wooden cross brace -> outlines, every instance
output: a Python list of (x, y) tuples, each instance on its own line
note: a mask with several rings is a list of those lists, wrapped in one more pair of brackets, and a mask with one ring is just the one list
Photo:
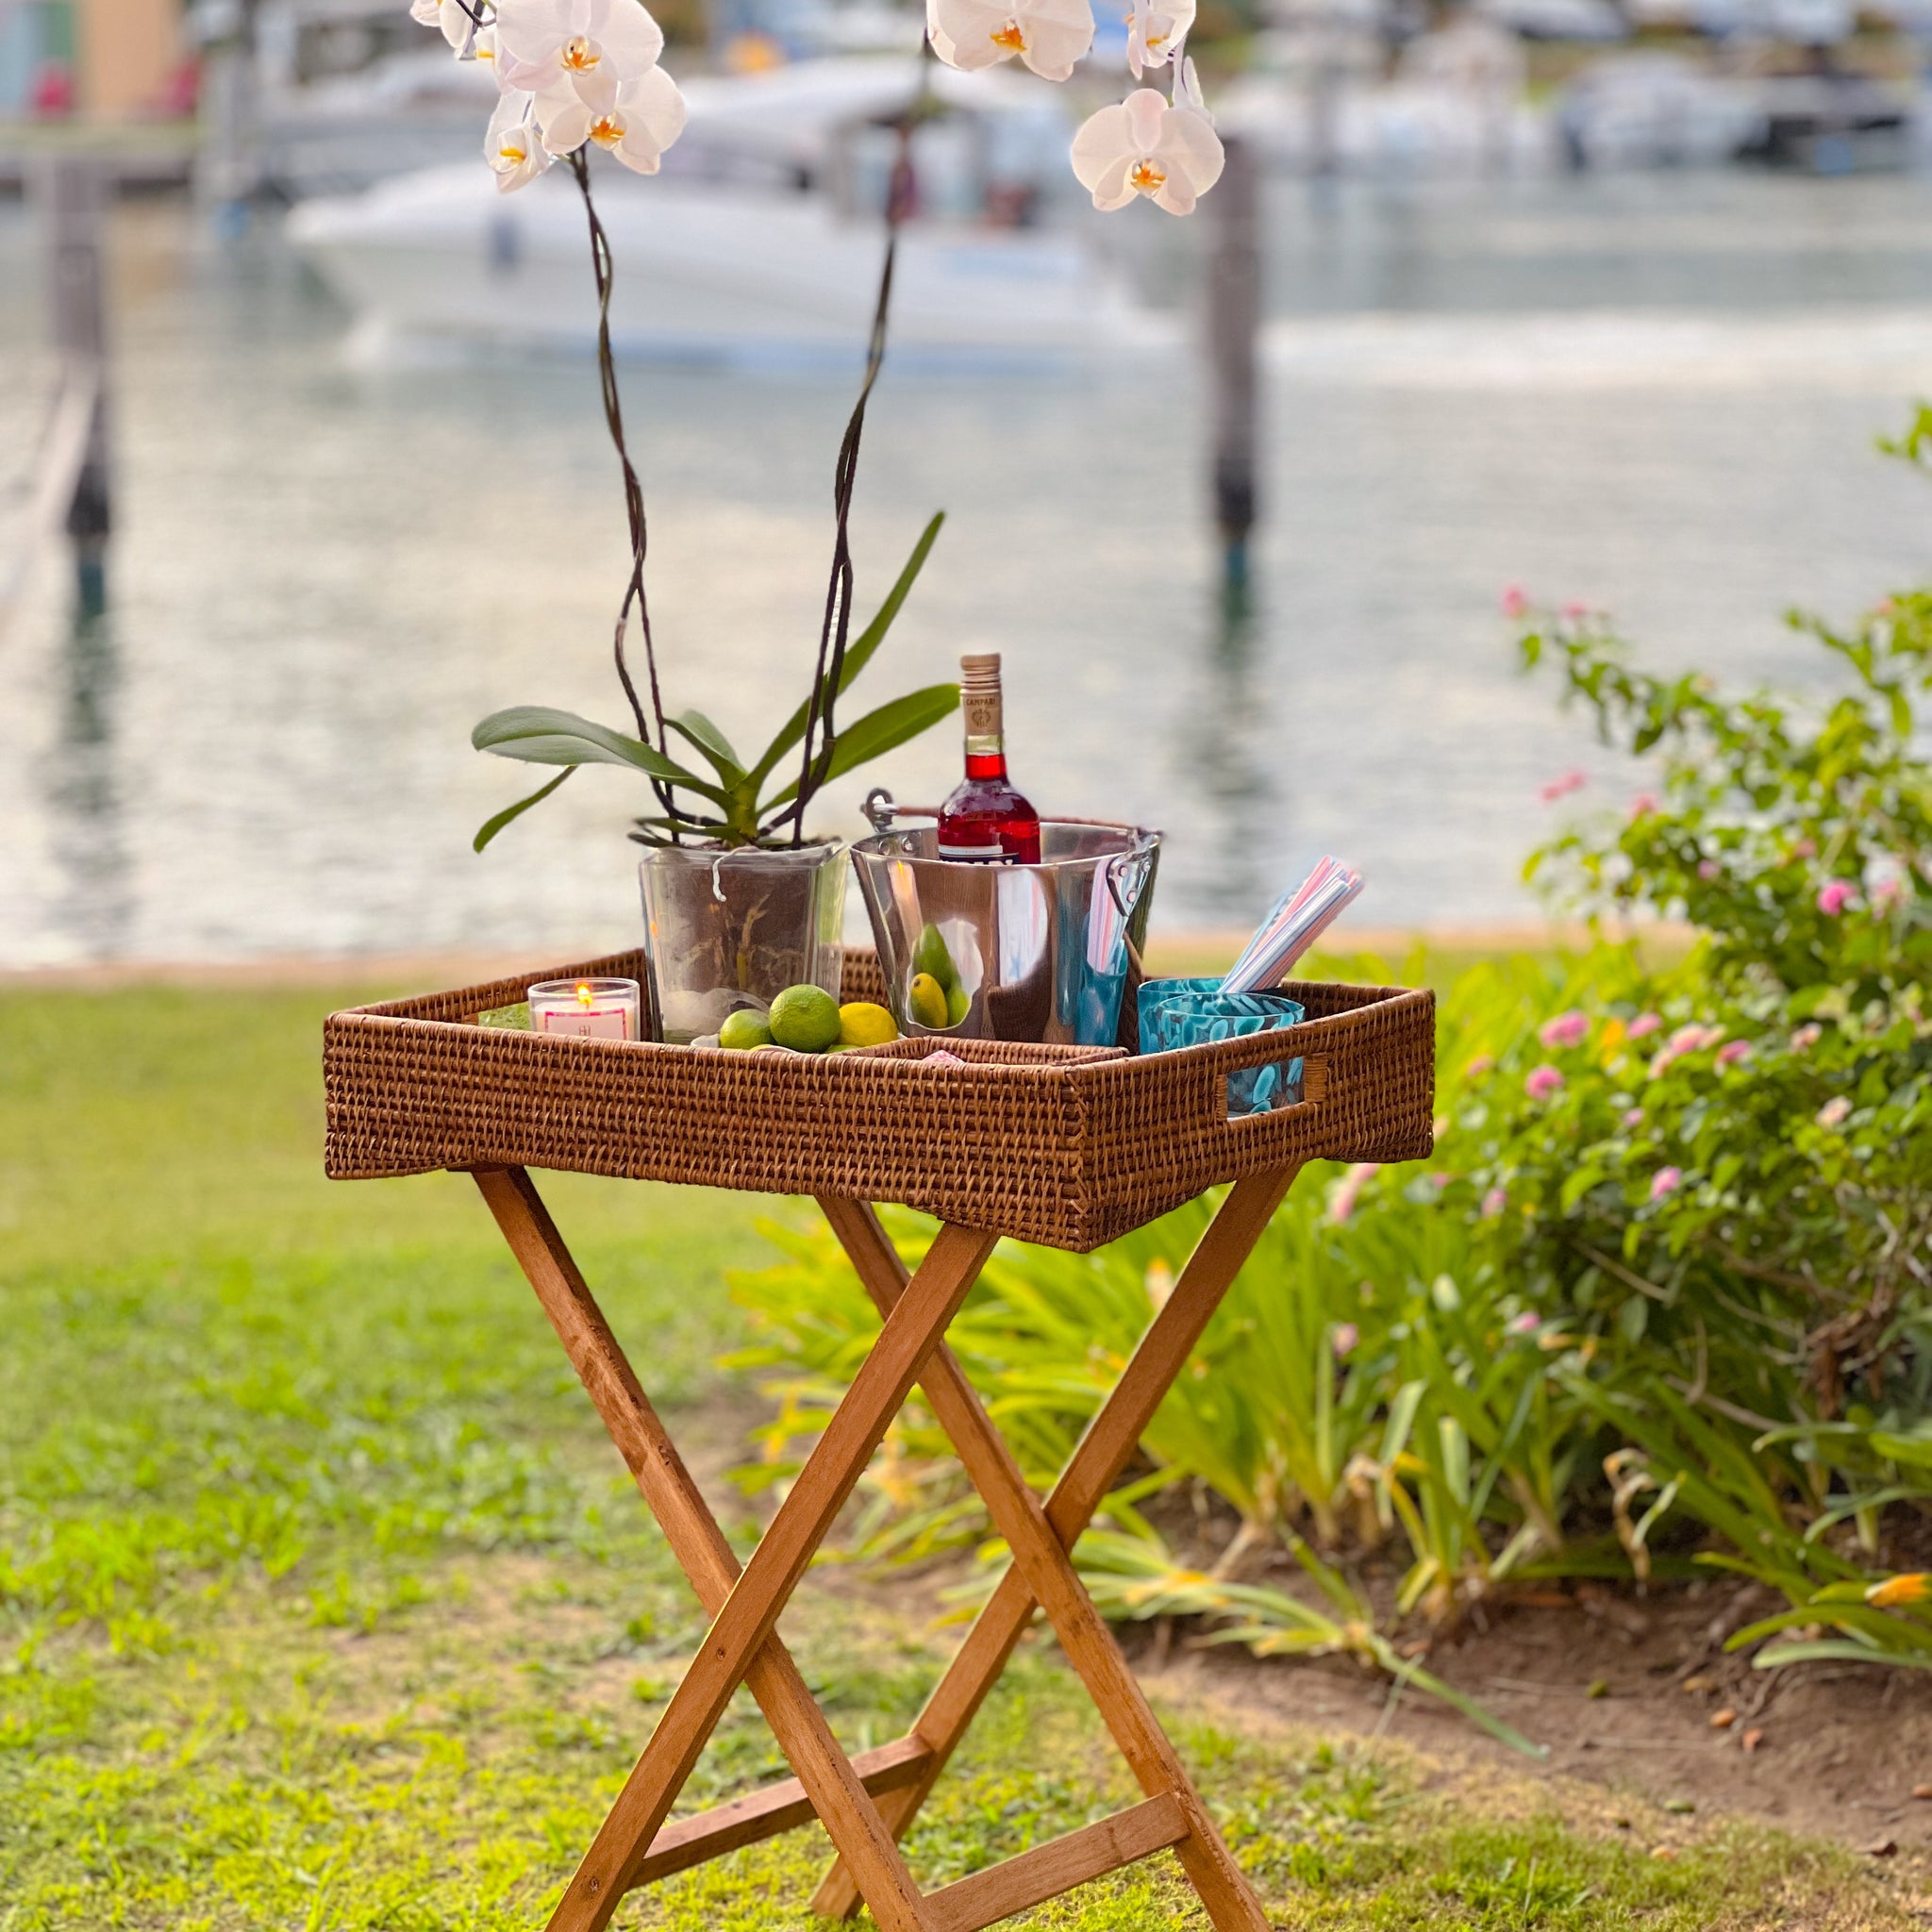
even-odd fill
[[(818, 1818), (840, 1856), (811, 1903), (819, 1916), (847, 1917), (865, 1903), (883, 1932), (972, 1932), (1171, 1846), (1219, 1932), (1266, 1932), (1267, 1921), (1077, 1575), (1069, 1556), (1293, 1178), (1293, 1169), (1236, 1183), (1044, 1504), (1032, 1491), (942, 1338), (996, 1242), (996, 1235), (946, 1224), (910, 1278), (867, 1204), (826, 1197), (819, 1204), (885, 1321), (881, 1333), (747, 1563), (741, 1564), (633, 1373), (525, 1169), (477, 1169), (475, 1179), (712, 1624), (706, 1639), (549, 1922), (550, 1932), (601, 1932), (626, 1890)], [(780, 1613), (916, 1380), (1014, 1559), (906, 1739), (847, 1757), (774, 1628)], [(1039, 1607), (1042, 1609), (1146, 1796), (1141, 1804), (927, 1894), (918, 1890), (897, 1845)], [(670, 1810), (741, 1681), (750, 1687), (795, 1775), (701, 1814), (669, 1823)]]

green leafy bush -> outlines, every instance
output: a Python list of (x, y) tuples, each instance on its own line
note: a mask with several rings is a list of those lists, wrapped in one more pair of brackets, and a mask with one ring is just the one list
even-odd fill
[[(1630, 807), (1575, 825), (1533, 857), (1529, 872), (1557, 902), (1592, 918), (1686, 921), (1701, 937), (1676, 961), (1607, 936), (1578, 958), (1489, 960), (1461, 974), (1441, 1003), (1439, 1142), (1432, 1172), (1354, 1170), (1290, 1196), (1146, 1436), (1143, 1457), (1079, 1551), (1091, 1585), (1113, 1614), (1219, 1617), (1221, 1634), (1269, 1648), (1347, 1650), (1399, 1670), (1388, 1635), (1407, 1621), (1427, 1638), (1493, 1593), (1562, 1574), (1676, 1577), (1714, 1564), (1774, 1588), (1789, 1607), (1738, 1634), (1765, 1665), (1827, 1655), (1932, 1662), (1926, 1550), (1932, 1487), (1932, 1024), (1923, 990), (1932, 950), (1932, 784), (1919, 723), (1932, 677), (1932, 591), (1888, 598), (1847, 630), (1794, 617), (1821, 655), (1813, 695), (1737, 694), (1638, 670), (1602, 618), (1528, 613), (1521, 650), (1589, 711), (1603, 740), (1641, 760)], [(1201, 1202), (1092, 1257), (1001, 1247), (952, 1337), (1033, 1481), (1048, 1484), (1207, 1221)], [(786, 1268), (739, 1283), (787, 1394), (754, 1482), (782, 1475), (847, 1380), (876, 1320), (828, 1238), (795, 1242)], [(912, 1558), (985, 1534), (929, 1420), (914, 1406), (874, 1475), (857, 1546)], [(1151, 1499), (1179, 1484), (1222, 1499), (1240, 1525), (1206, 1572), (1176, 1559)], [(1317, 1586), (1319, 1604), (1280, 1586), (1284, 1552)], [(1394, 1591), (1371, 1591), (1361, 1557), (1394, 1557)], [(916, 1216), (891, 1223), (909, 1252), (924, 1243)]]

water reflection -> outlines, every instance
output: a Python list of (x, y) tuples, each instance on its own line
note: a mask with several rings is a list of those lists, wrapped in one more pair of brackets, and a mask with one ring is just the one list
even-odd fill
[(117, 958), (126, 951), (133, 922), (133, 888), (120, 774), (117, 768), (116, 717), (122, 684), (122, 666), (113, 617), (106, 608), (104, 561), (97, 549), (79, 563), (73, 617), (60, 653), (58, 731), (46, 759), (44, 791), (52, 854), (60, 883), (53, 910), (56, 926), (82, 957)]
[(1227, 572), (1206, 616), (1198, 676), (1191, 682), (1192, 697), (1176, 731), (1175, 785), (1191, 793), (1190, 816), (1198, 818), (1187, 891), (1191, 902), (1227, 913), (1229, 924), (1239, 923), (1246, 907), (1261, 911), (1282, 882), (1272, 881), (1283, 832), (1281, 739), (1268, 693), (1257, 675), (1257, 625), (1255, 578), (1246, 567)]
[[(1167, 829), (1156, 920), (1166, 926), (1245, 926), (1323, 849), (1344, 853), (1371, 877), (1373, 924), (1521, 916), (1520, 856), (1552, 825), (1538, 787), (1582, 764), (1607, 809), (1631, 787), (1513, 666), (1495, 602), (1504, 582), (1617, 608), (1648, 659), (1742, 682), (1806, 675), (1808, 656), (1777, 623), (1787, 601), (1840, 613), (1923, 568), (1924, 509), (1912, 476), (1868, 453), (1932, 381), (1932, 242), (1922, 181), (1815, 184), (1690, 177), (1640, 187), (1448, 194), (1277, 196), (1269, 239), (1274, 297), (1253, 598), (1219, 605), (1198, 354), (1152, 370), (1111, 363), (1065, 379), (887, 374), (858, 492), (861, 601), (868, 610), (934, 508), (951, 518), (866, 687), (874, 700), (954, 675), (962, 650), (1005, 651), (1016, 770), (1041, 807)], [(130, 203), (116, 215), (117, 492), (111, 617), (72, 626), (67, 559), (52, 558), (0, 660), (14, 758), (0, 757), (0, 967), (119, 955), (152, 958), (470, 948), (578, 957), (634, 939), (639, 915), (622, 774), (588, 774), (477, 859), (470, 836), (514, 794), (514, 774), (469, 747), (474, 720), (515, 701), (612, 716), (608, 619), (628, 553), (589, 361), (365, 369), (345, 353), (345, 325), (266, 230), (218, 252), (178, 208)], [(823, 598), (829, 463), (852, 400), (846, 379), (638, 366), (625, 378), (649, 459), (656, 605), (676, 699), (758, 741), (796, 700)], [(35, 433), (42, 333), (25, 215), (0, 203), (0, 466)], [(824, 825), (851, 834), (869, 784), (932, 798), (958, 778), (958, 734), (943, 728), (839, 783)], [(1148, 247), (1181, 251), (1191, 230), (1138, 227)]]

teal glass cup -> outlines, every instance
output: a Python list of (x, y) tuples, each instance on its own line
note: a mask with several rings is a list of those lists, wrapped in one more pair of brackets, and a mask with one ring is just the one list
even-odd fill
[[(1304, 1007), (1287, 995), (1270, 992), (1224, 993), (1217, 977), (1154, 979), (1139, 988), (1140, 1049), (1145, 1055), (1232, 1040), (1291, 1026), (1305, 1019)], [(1261, 1113), (1295, 1104), (1301, 1097), (1303, 1068), (1301, 1058), (1232, 1071), (1227, 1077), (1229, 1117)]]

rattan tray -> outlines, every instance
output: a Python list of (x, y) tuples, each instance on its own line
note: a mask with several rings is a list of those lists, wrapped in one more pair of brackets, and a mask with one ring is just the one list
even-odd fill
[[(1423, 1157), (1432, 1146), (1435, 1001), (1430, 991), (1302, 982), (1287, 987), (1311, 1016), (1293, 1029), (1147, 1058), (1097, 1049), (924, 1041), (827, 1058), (544, 1037), (476, 1026), (476, 1013), (517, 1001), (536, 980), (615, 974), (645, 979), (643, 955), (535, 968), (515, 978), (334, 1013), (325, 1025), (328, 1174), (344, 1180), (500, 1165), (557, 1169), (748, 1191), (906, 1203), (949, 1221), (1072, 1251), (1090, 1250), (1221, 1183), (1314, 1158), (1386, 1162)], [(1229, 1073), (1298, 1055), (1305, 1060), (1304, 1100), (1278, 1111), (1230, 1120), (1225, 1106)], [(852, 951), (844, 963), (844, 998), (884, 995), (874, 955)], [(969, 1064), (924, 1065), (925, 1053), (943, 1043)]]

